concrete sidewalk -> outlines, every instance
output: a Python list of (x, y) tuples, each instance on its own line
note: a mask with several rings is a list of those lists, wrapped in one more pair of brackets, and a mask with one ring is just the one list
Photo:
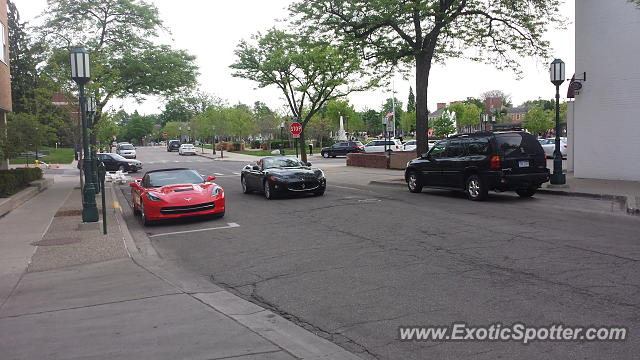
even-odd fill
[[(627, 212), (631, 214), (640, 215), (640, 182), (617, 180), (605, 180), (593, 179), (575, 178), (571, 172), (566, 175), (566, 185), (556, 186), (548, 184), (544, 184), (537, 192), (558, 195), (594, 198), (608, 200), (615, 200), (626, 203)], [(379, 178), (371, 180), (369, 183), (375, 185), (386, 185), (406, 187), (403, 171), (398, 171), (397, 175), (393, 175), (383, 179)], [(358, 170), (361, 172), (371, 171), (371, 168), (366, 170)]]
[(82, 224), (80, 215), (81, 205), (77, 177), (59, 175), (54, 186), (0, 219), (0, 322), (0, 359), (66, 359), (85, 358), (108, 359), (238, 359), (254, 360), (323, 359), (359, 359), (359, 357), (265, 309), (244, 300), (211, 283), (208, 279), (184, 271), (176, 264), (157, 257), (151, 245), (134, 243), (122, 218), (122, 212), (113, 188), (108, 187), (107, 235), (103, 235), (101, 223)]

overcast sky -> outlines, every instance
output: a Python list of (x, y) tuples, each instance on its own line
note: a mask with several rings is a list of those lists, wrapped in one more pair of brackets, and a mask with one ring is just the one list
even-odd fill
[[(159, 9), (161, 18), (173, 34), (164, 36), (162, 40), (177, 48), (181, 48), (196, 56), (200, 72), (199, 80), (202, 90), (227, 100), (231, 104), (239, 102), (251, 104), (258, 100), (267, 103), (272, 109), (283, 110), (285, 103), (276, 86), (258, 89), (254, 82), (232, 77), (229, 67), (234, 61), (234, 50), (241, 39), (247, 39), (258, 31), (263, 31), (275, 25), (277, 20), (287, 17), (286, 7), (292, 0), (239, 0), (231, 1), (209, 0), (151, 0)], [(478, 96), (484, 91), (499, 89), (511, 95), (515, 106), (527, 100), (541, 98), (551, 99), (554, 95), (554, 89), (548, 78), (548, 64), (539, 63), (530, 58), (521, 61), (524, 77), (519, 81), (511, 71), (499, 71), (490, 66), (467, 61), (449, 60), (446, 65), (434, 65), (431, 70), (428, 94), (428, 106), (433, 112), (438, 102), (450, 102)], [(565, 30), (551, 29), (546, 36), (553, 48), (552, 54), (566, 62), (566, 73), (568, 78), (574, 71), (574, 0), (565, 0), (560, 12), (570, 21)], [(356, 109), (372, 108), (378, 110), (386, 98), (390, 97), (391, 89), (379, 89), (350, 95), (349, 99)], [(16, 4), (23, 20), (37, 22), (36, 17), (46, 11), (46, 0), (17, 0)], [(127, 111), (137, 110), (144, 114), (159, 113), (164, 105), (160, 99), (151, 98), (141, 104), (130, 101), (114, 102), (115, 107), (122, 103)], [(404, 79), (398, 74), (395, 78), (396, 97), (406, 103), (410, 84), (415, 89), (415, 78)], [(561, 96), (566, 96), (566, 81), (561, 89)]]

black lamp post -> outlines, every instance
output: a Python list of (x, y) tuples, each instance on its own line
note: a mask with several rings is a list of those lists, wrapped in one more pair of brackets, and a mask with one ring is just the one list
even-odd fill
[[(93, 186), (96, 191), (96, 193), (100, 193), (101, 190), (100, 183), (98, 180), (98, 172), (96, 155), (96, 151), (95, 134), (90, 137), (90, 145), (91, 167), (93, 174), (93, 178), (94, 182)], [(96, 101), (94, 96), (91, 95), (86, 97), (87, 124), (87, 128), (92, 127), (94, 123), (94, 118), (96, 110)]]
[(86, 108), (86, 101), (84, 93), (84, 86), (90, 79), (90, 67), (89, 54), (85, 49), (79, 48), (70, 52), (71, 66), (71, 78), (78, 84), (79, 90), (80, 113), (82, 121), (83, 153), (82, 166), (85, 179), (83, 191), (83, 207), (82, 218), (83, 222), (97, 222), (99, 218), (98, 211), (95, 200), (95, 181), (93, 177), (93, 169), (90, 155), (89, 142), (88, 126)]
[(285, 123), (283, 120), (280, 125), (280, 137), (281, 141), (280, 146), (280, 155), (283, 156), (285, 155), (284, 144), (284, 131)]
[(562, 155), (560, 149), (560, 135), (561, 131), (560, 122), (560, 112), (559, 103), (560, 99), (559, 90), (560, 85), (565, 81), (565, 63), (559, 59), (555, 59), (550, 65), (550, 80), (556, 87), (556, 108), (555, 131), (555, 147), (553, 161), (553, 173), (550, 180), (550, 183), (556, 185), (561, 185), (566, 183), (566, 178), (562, 171)]

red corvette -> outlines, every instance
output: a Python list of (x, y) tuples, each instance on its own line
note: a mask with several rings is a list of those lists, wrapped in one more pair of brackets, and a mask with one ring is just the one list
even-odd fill
[(194, 170), (183, 168), (175, 168), (150, 171), (130, 184), (134, 214), (141, 214), (143, 225), (147, 225), (151, 222), (157, 220), (178, 218), (203, 215), (214, 215), (220, 217), (224, 216), (225, 210), (224, 190), (218, 185), (212, 182), (216, 176), (210, 176), (206, 180)]

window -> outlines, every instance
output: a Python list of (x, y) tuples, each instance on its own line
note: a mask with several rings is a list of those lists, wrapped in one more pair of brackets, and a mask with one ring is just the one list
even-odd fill
[(489, 147), (489, 143), (488, 139), (484, 138), (482, 139), (469, 139), (468, 142), (468, 151), (469, 155), (487, 155)]
[(7, 56), (7, 41), (6, 36), (7, 36), (6, 32), (6, 28), (4, 24), (0, 22), (0, 35), (2, 39), (2, 48), (0, 52), (0, 60), (6, 64), (8, 59)]
[(435, 159), (443, 157), (446, 146), (448, 142), (449, 141), (442, 141), (440, 142), (439, 142), (435, 145), (433, 147), (429, 153), (430, 156)]
[(444, 156), (447, 157), (452, 158), (465, 156), (465, 154), (464, 143), (460, 140), (451, 140), (446, 147), (445, 153)]

